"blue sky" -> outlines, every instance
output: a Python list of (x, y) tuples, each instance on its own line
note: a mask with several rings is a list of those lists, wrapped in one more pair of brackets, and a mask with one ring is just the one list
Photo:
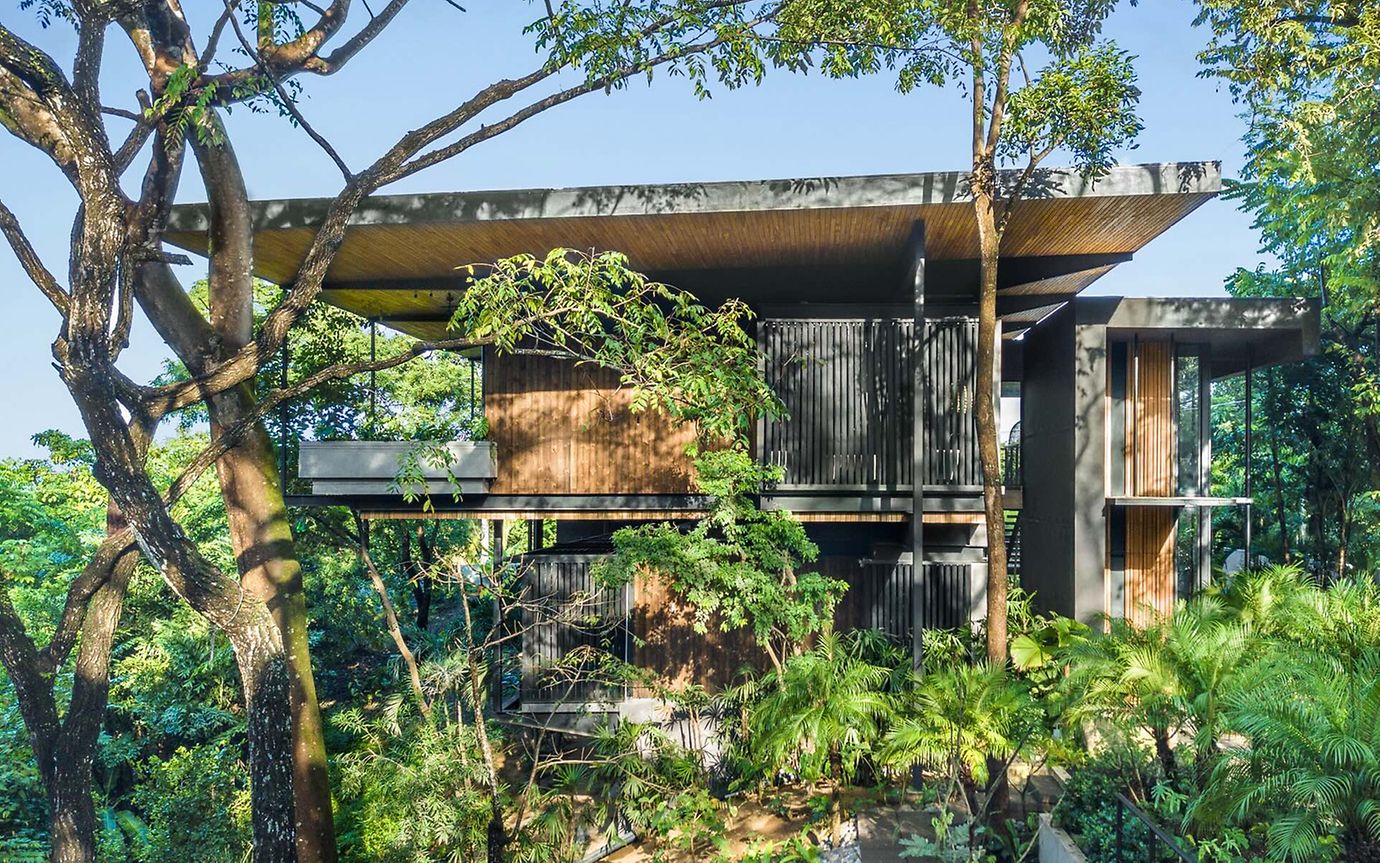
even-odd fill
[[(968, 163), (965, 105), (957, 88), (898, 95), (885, 75), (853, 82), (774, 73), (762, 86), (697, 100), (684, 80), (664, 77), (614, 94), (583, 97), (389, 190), (398, 192), (774, 178), (963, 169)], [(404, 131), (452, 106), (491, 79), (524, 72), (537, 61), (520, 27), (536, 13), (527, 0), (466, 0), (464, 15), (440, 0), (417, 0), (399, 20), (337, 77), (308, 81), (302, 110), (354, 166), (365, 164)], [(1199, 78), (1196, 56), (1207, 34), (1190, 26), (1195, 7), (1184, 0), (1156, 0), (1116, 12), (1106, 34), (1137, 57), (1145, 130), (1136, 149), (1117, 155), (1123, 163), (1220, 159), (1229, 178), (1240, 170), (1243, 126), (1226, 91), (1218, 82)], [(48, 427), (83, 434), (79, 418), (49, 361), (58, 320), (4, 247), (0, 251), (0, 281), (7, 324), (0, 348), (0, 394), (0, 457), (32, 454), (31, 435)], [(1210, 202), (1095, 286), (1093, 293), (1153, 296), (1222, 294), (1222, 279), (1238, 266), (1253, 267), (1261, 260), (1250, 218), (1225, 201)], [(333, 165), (303, 134), (276, 117), (237, 110), (229, 122), (252, 196), (322, 196), (336, 192), (341, 180)], [(6, 135), (0, 137), (0, 195), (16, 213), (53, 271), (66, 272), (65, 248), (76, 198), (50, 164)], [(106, 53), (112, 72), (105, 85), (105, 103), (129, 106), (137, 83), (127, 45), (112, 33)], [(156, 374), (167, 349), (142, 321), (121, 366), (137, 380)], [(24, 12), (9, 12), (18, 30), (67, 61), (73, 39), (57, 29), (40, 33)], [(205, 198), (193, 172), (183, 180), (180, 200)], [(196, 279), (196, 268), (184, 268), (185, 279)]]

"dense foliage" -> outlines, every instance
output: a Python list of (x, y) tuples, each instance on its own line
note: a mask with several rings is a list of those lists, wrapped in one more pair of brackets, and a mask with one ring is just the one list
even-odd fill
[[(1111, 847), (1109, 796), (1123, 790), (1193, 842), (1204, 860), (1367, 861), (1380, 857), (1380, 587), (1365, 577), (1375, 562), (1374, 465), (1380, 462), (1375, 168), (1378, 13), (1368, 3), (1201, 1), (1214, 41), (1204, 57), (1251, 109), (1250, 160), (1232, 194), (1254, 212), (1278, 270), (1237, 273), (1230, 285), (1238, 295), (1319, 295), (1331, 301), (1325, 356), (1257, 379), (1252, 411), (1270, 431), (1249, 470), (1265, 481), (1258, 550), (1305, 564), (1318, 583), (1289, 568), (1235, 575), (1144, 630), (1114, 620), (1099, 634), (1071, 621), (1036, 617), (995, 565), (994, 617), (1011, 613), (1010, 638), (1004, 628), (926, 634), (925, 669), (878, 633), (834, 633), (833, 612), (845, 585), (809, 570), (817, 551), (789, 514), (758, 511), (748, 492), (772, 478), (733, 439), (779, 405), (759, 378), (740, 303), (713, 309), (631, 270), (621, 255), (559, 251), (479, 266), (451, 321), (461, 347), (540, 353), (616, 369), (636, 404), (698, 423), (706, 439), (697, 478), (713, 509), (699, 524), (620, 531), (607, 582), (660, 577), (691, 607), (698, 629), (750, 630), (772, 667), (719, 699), (698, 691), (656, 690), (683, 731), (713, 725), (721, 751), (652, 723), (606, 724), (561, 735), (497, 719), (484, 705), (509, 691), (512, 632), (524, 619), (512, 572), (492, 561), (492, 542), (470, 523), (405, 524), (374, 532), (338, 511), (293, 514), (322, 704), (327, 717), (340, 852), (346, 861), (571, 860), (629, 828), (656, 859), (728, 857), (726, 788), (770, 798), (801, 784), (837, 846), (851, 786), (874, 784), (897, 796), (918, 775), (934, 829), (906, 847), (943, 860), (1019, 859), (1029, 850), (1018, 828), (993, 817), (993, 792), (1014, 763), (1072, 765), (1060, 815), (1096, 855)], [(554, 3), (529, 31), (547, 58), (538, 73), (473, 102), (492, 105), (564, 69), (585, 81), (550, 104), (666, 66), (705, 88), (754, 82), (770, 64), (847, 76), (895, 68), (901, 90), (961, 80), (975, 100), (974, 189), (993, 292), (1003, 217), (995, 198), (1039, 194), (1039, 164), (1059, 150), (1094, 177), (1139, 133), (1131, 58), (1098, 37), (1111, 2)], [(251, 711), (224, 627), (213, 628), (142, 562), (127, 589), (94, 771), (100, 861), (242, 860), (251, 850)], [(321, 378), (317, 386), (264, 418), (282, 440), (361, 435), (400, 439), (483, 437), (474, 363), (451, 352), (403, 365), (416, 346), (311, 300), (340, 236), (319, 238), (314, 270), (287, 292), (259, 285), (252, 301), (264, 350), (251, 371), (259, 398)], [(95, 477), (96, 445), (50, 432), (37, 437), (48, 457), (0, 462), (0, 590), (38, 649), (60, 627), (70, 588), (107, 534), (107, 488)], [(204, 66), (159, 66), (145, 119), (158, 125), (155, 155), (194, 139), (201, 157), (223, 138), (215, 95), (293, 110), (281, 83)], [(12, 679), (0, 686), (0, 857), (37, 860), (47, 852), (48, 797)], [(473, 118), (462, 112), (406, 137), (392, 160), (346, 177), (345, 200), (424, 168), (524, 119), (520, 113), (447, 146), (437, 142)], [(225, 574), (238, 569), (223, 497), (208, 476), (177, 500), (178, 540)], [(209, 442), (194, 399), (180, 426), (155, 440), (142, 481), (164, 490)], [(47, 111), (64, 102), (62, 75), (24, 77), (8, 40), (3, 90)], [(96, 324), (78, 356), (111, 356), (95, 376), (110, 385), (123, 316)], [(286, 5), (262, 3), (261, 50), (304, 33)], [(579, 655), (558, 671), (628, 683), (638, 670)], [(83, 679), (66, 653), (45, 676), (63, 711)], [(777, 847), (753, 845), (749, 859), (811, 859), (818, 840), (803, 834)], [(151, 393), (174, 401), (193, 373), (174, 364)], [(78, 20), (86, 6), (39, 2), (42, 23)], [(387, 366), (368, 376), (324, 374), (369, 354)], [(27, 262), (61, 315), (73, 297)], [(1241, 412), (1219, 411), (1217, 434), (1240, 438)], [(994, 176), (997, 164), (1025, 165), (1014, 186)], [(15, 219), (0, 209), (10, 243), (26, 258)], [(101, 268), (74, 260), (73, 279)], [(1223, 405), (1247, 398), (1225, 383)], [(1016, 61), (1025, 84), (1006, 86)], [(773, 18), (774, 39), (753, 35)]]
[[(1178, 606), (1171, 618), (1141, 631), (1120, 629), (1071, 650), (1072, 681), (1100, 738), (1102, 754), (1078, 770), (1063, 808), (1065, 823), (1100, 848), (1107, 844), (1108, 805), (1096, 801), (1107, 787), (1118, 786), (1198, 843), (1209, 860), (1358, 861), (1372, 860), (1380, 847), (1380, 787), (1376, 783), (1380, 744), (1375, 735), (1380, 699), (1376, 684), (1380, 645), (1380, 586), (1372, 580), (1341, 580), (1325, 588), (1293, 569), (1273, 568), (1237, 576)], [(1142, 742), (1154, 740), (1154, 754), (1139, 749)]]

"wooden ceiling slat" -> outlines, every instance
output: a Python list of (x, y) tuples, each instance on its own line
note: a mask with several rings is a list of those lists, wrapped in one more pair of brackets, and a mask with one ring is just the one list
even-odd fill
[[(781, 200), (777, 183), (704, 185), (695, 201), (670, 200), (664, 206), (596, 197), (607, 190), (537, 190), (503, 193), (466, 193), (379, 199), (370, 215), (351, 227), (328, 273), (324, 300), (366, 317), (402, 317), (389, 325), (420, 337), (441, 338), (454, 298), (444, 289), (453, 281), (458, 291), (465, 278), (458, 268), (523, 253), (541, 255), (556, 247), (622, 251), (637, 269), (653, 273), (766, 268), (855, 268), (875, 272), (900, 262), (913, 223), (926, 223), (927, 257), (933, 261), (976, 259), (979, 253), (971, 204), (955, 197), (961, 183), (948, 174), (838, 179), (796, 190)], [(1003, 254), (1010, 257), (1132, 254), (1217, 192), (1216, 166), (1172, 165), (1122, 167), (1095, 188), (1064, 175), (1057, 196), (1018, 203), (1005, 237)], [(255, 240), (255, 273), (279, 285), (291, 281), (314, 236), (313, 218), (322, 201), (266, 202)], [(1004, 288), (1003, 295), (1076, 293), (1110, 269), (1109, 265)], [(190, 251), (205, 252), (204, 220), (191, 205), (175, 219), (167, 240)], [(674, 193), (672, 187), (640, 187), (633, 194)]]
[[(965, 204), (934, 205), (516, 220), (413, 225), (391, 224), (352, 227), (328, 274), (328, 284), (458, 276), (457, 268), (522, 253), (543, 254), (555, 246), (626, 252), (636, 268), (650, 271), (753, 266), (850, 266), (894, 260), (902, 253), (911, 223), (924, 219), (931, 260), (968, 259), (978, 256), (971, 209)], [(1020, 203), (1008, 229), (1003, 252), (1012, 256), (1099, 254), (1136, 251), (1201, 202), (1202, 194), (1033, 200)], [(278, 283), (290, 281), (313, 236), (311, 228), (266, 229), (256, 234), (256, 273)], [(193, 250), (205, 248), (204, 234), (172, 232), (169, 241)]]

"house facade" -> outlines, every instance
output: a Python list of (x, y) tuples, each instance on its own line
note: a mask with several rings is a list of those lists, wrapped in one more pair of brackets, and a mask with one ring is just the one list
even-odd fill
[[(356, 214), (325, 285), (322, 300), (418, 338), (441, 338), (465, 282), (457, 266), (561, 247), (621, 251), (637, 269), (713, 304), (733, 296), (751, 305), (764, 375), (787, 406), (787, 418), (760, 420), (753, 436), (758, 458), (782, 468), (782, 481), (760, 491), (761, 506), (795, 512), (821, 550), (820, 569), (851, 584), (838, 616), (840, 627), (876, 627), (917, 646), (923, 628), (958, 626), (983, 613), (986, 545), (975, 422), (978, 241), (962, 172), (908, 175), (396, 196), (369, 199)], [(1319, 309), (1308, 301), (1259, 299), (1161, 299), (1084, 296), (1084, 291), (1220, 191), (1220, 168), (1211, 162), (1118, 167), (1094, 184), (1069, 171), (1045, 171), (1011, 214), (1000, 270), (998, 382), (1008, 533), (1019, 578), (1041, 607), (1093, 622), (1105, 615), (1146, 619), (1209, 580), (1219, 525), (1237, 525), (1229, 541), (1249, 546), (1249, 477), (1238, 496), (1214, 496), (1210, 407), (1218, 382), (1317, 351)], [(430, 479), (433, 505), (447, 517), (555, 523), (556, 542), (523, 560), (537, 589), (556, 596), (588, 588), (590, 566), (617, 527), (651, 521), (691, 520), (703, 511), (684, 450), (693, 433), (656, 413), (634, 414), (613, 373), (545, 357), (484, 354), (481, 358), (487, 441), (450, 443), (453, 464)], [(600, 644), (673, 679), (722, 682), (729, 642), (694, 634), (663, 589), (641, 584), (608, 602), (607, 614), (627, 622), (622, 644)], [(312, 488), (292, 503), (349, 506), (368, 518), (425, 517), (391, 483), (401, 443), (303, 442), (298, 473)], [(256, 273), (276, 283), (290, 282), (328, 202), (292, 199), (257, 204)], [(537, 674), (543, 664), (591, 636), (569, 628), (536, 628), (523, 647), (525, 709), (551, 705)], [(189, 205), (176, 210), (168, 239), (191, 250), (205, 250), (205, 208)], [(622, 695), (590, 692), (584, 701), (616, 700)]]

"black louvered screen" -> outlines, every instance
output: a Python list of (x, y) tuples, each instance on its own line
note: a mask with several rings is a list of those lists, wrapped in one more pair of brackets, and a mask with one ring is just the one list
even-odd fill
[(886, 633), (901, 643), (910, 643), (913, 626), (912, 597), (917, 596), (920, 603), (920, 622), (924, 629), (950, 629), (966, 626), (970, 620), (972, 589), (972, 566), (968, 564), (924, 563), (919, 590), (912, 590), (912, 564), (886, 561), (862, 561), (862, 578), (849, 590), (858, 594), (850, 599), (860, 611), (861, 618), (853, 622), (857, 627), (876, 629)]
[(598, 679), (599, 654), (607, 654), (624, 661), (629, 659), (626, 591), (597, 587), (589, 571), (596, 555), (531, 555), (521, 560), (526, 587), (523, 619), (521, 696), (524, 702), (574, 705), (593, 702), (618, 702), (625, 696), (623, 688)]
[[(766, 378), (785, 404), (788, 418), (763, 422), (761, 443), (763, 459), (785, 469), (781, 489), (892, 490), (911, 487), (913, 474), (911, 394), (914, 350), (913, 321), (897, 320), (766, 320), (760, 326)], [(970, 318), (926, 321), (924, 358), (926, 418), (924, 436), (927, 451), (925, 484), (952, 487), (980, 486), (974, 414), (976, 322)]]

